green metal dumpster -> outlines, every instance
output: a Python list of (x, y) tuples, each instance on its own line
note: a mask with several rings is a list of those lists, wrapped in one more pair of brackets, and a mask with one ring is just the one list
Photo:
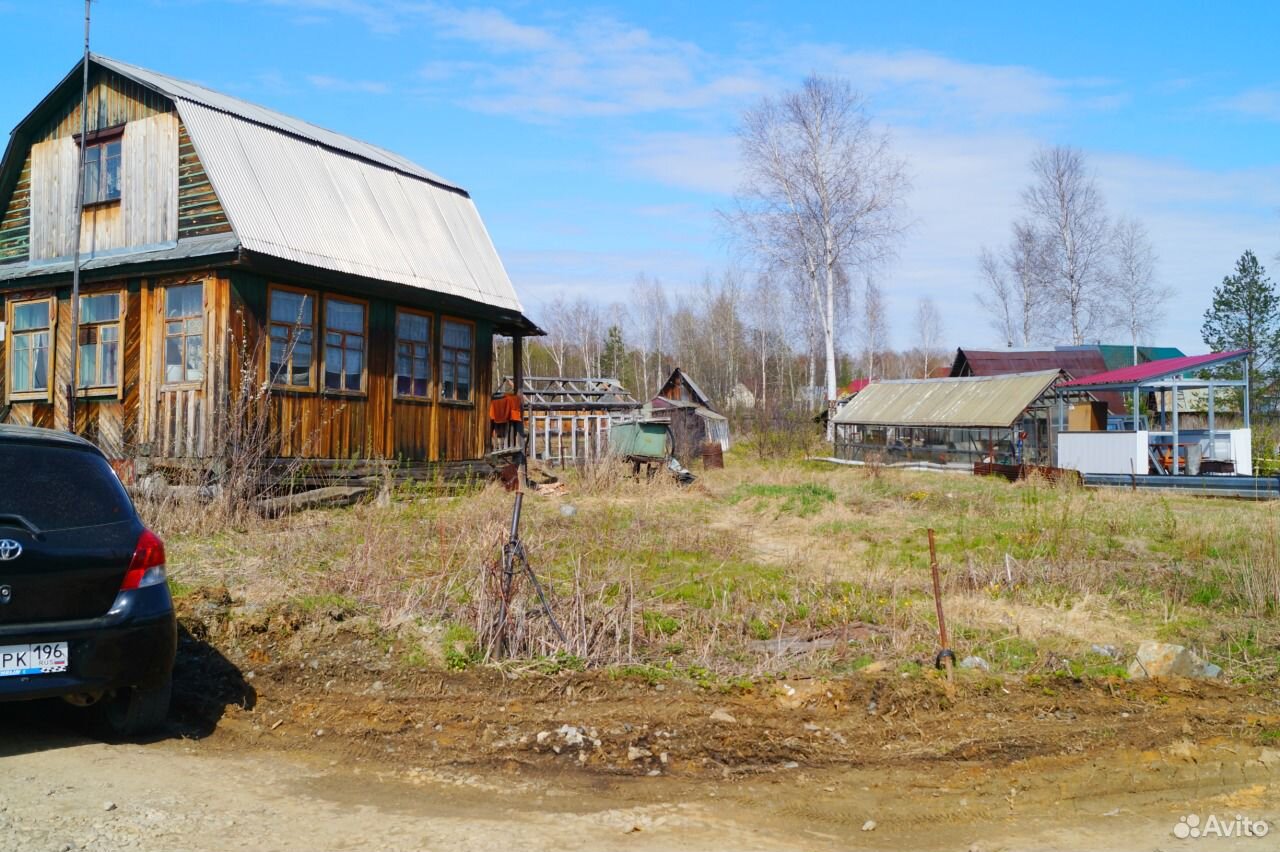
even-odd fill
[(671, 455), (672, 447), (672, 440), (668, 426), (664, 423), (638, 422), (615, 425), (610, 430), (610, 447), (613, 454), (625, 459), (641, 461), (663, 461)]

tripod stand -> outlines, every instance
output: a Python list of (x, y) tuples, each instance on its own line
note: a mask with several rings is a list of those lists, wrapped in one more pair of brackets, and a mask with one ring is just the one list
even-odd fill
[(528, 560), (524, 545), (520, 538), (519, 529), (524, 492), (516, 492), (515, 501), (508, 541), (503, 546), (500, 617), (496, 645), (499, 649), (505, 651), (508, 610), (517, 573), (526, 575), (536, 591), (542, 607), (563, 647), (566, 651), (569, 644), (549, 605), (543, 588)]

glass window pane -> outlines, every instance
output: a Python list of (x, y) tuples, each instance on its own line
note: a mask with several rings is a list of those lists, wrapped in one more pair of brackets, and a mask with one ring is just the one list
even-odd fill
[(472, 344), (472, 328), (469, 324), (453, 322), (446, 320), (443, 325), (443, 345), (447, 347), (465, 349), (470, 349)]
[(13, 330), (16, 332), (34, 329), (49, 328), (49, 303), (45, 301), (31, 303), (22, 304), (14, 306), (14, 325)]
[(165, 341), (165, 382), (180, 382), (183, 376), (182, 337), (167, 337)]
[(396, 393), (400, 395), (409, 395), (411, 392), (411, 379), (405, 375), (401, 374), (396, 377)]
[(429, 363), (425, 356), (415, 357), (413, 364), (413, 376), (417, 379), (425, 379), (429, 377)]
[(346, 350), (344, 362), (345, 382), (345, 388), (349, 390), (360, 390), (363, 357), (360, 351)]
[(104, 342), (111, 342), (118, 341), (119, 337), (119, 326), (113, 324), (102, 326), (98, 331), (99, 339)]
[(364, 305), (337, 300), (328, 300), (325, 305), (326, 319), (326, 328), (363, 334), (364, 329)]
[(11, 372), (12, 389), (16, 392), (23, 392), (31, 390), (30, 372), (32, 355), (29, 346), (30, 341), (24, 337), (15, 337), (15, 345), (13, 353), (13, 362)]
[(115, 342), (106, 342), (101, 345), (101, 372), (100, 377), (103, 385), (118, 385), (118, 353), (119, 345)]
[(287, 379), (282, 373), (287, 351), (287, 341), (279, 338), (273, 332), (269, 352), (269, 368), (270, 376), (273, 381), (279, 381)]
[(342, 351), (340, 347), (328, 346), (325, 353), (325, 387), (332, 389), (340, 389), (341, 368), (342, 364)]
[(119, 143), (114, 143), (108, 146), (106, 159), (103, 164), (103, 188), (100, 200), (109, 200), (121, 198), (120, 183), (120, 160)]
[(199, 316), (202, 312), (202, 284), (197, 284), (166, 288), (166, 318), (180, 318), (194, 316)]
[(429, 391), (429, 382), (425, 379), (414, 379), (413, 386), (413, 395), (424, 397), (428, 395)]
[(185, 321), (185, 330), (187, 334), (197, 334), (203, 331), (203, 320), (199, 316)]
[(293, 325), (310, 326), (313, 318), (312, 314), (311, 299), (309, 295), (279, 290), (271, 290), (271, 298), (270, 317), (272, 321)]
[(401, 351), (397, 353), (396, 362), (396, 372), (397, 376), (409, 376), (412, 368), (413, 359), (410, 355), (403, 353), (403, 346)]
[(94, 386), (97, 382), (98, 348), (91, 345), (79, 347), (80, 362), (79, 369), (79, 386), (84, 387)]
[(428, 342), (429, 324), (428, 318), (420, 315), (401, 312), (397, 313), (397, 339), (423, 343)]
[(202, 336), (195, 335), (186, 337), (186, 381), (197, 381), (203, 378), (203, 344)]
[(99, 200), (100, 165), (100, 148), (92, 147), (85, 150), (85, 169), (83, 191), (83, 199), (85, 203), (92, 203)]
[(179, 321), (177, 322), (170, 322), (166, 323), (166, 336), (179, 335), (182, 333), (183, 322)]
[(33, 353), (33, 378), (30, 390), (44, 390), (48, 388), (48, 357), (47, 340), (40, 339), (44, 335), (38, 335), (36, 341), (36, 348)]
[(80, 322), (85, 323), (113, 322), (119, 319), (120, 311), (120, 298), (118, 293), (82, 296), (80, 303)]

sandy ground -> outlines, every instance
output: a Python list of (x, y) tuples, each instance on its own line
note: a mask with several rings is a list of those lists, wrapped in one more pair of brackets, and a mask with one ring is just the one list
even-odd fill
[(203, 740), (167, 739), (148, 744), (108, 745), (83, 740), (47, 713), (0, 707), (3, 791), (0, 795), (0, 848), (7, 850), (315, 850), (668, 849), (1106, 849), (1275, 849), (1276, 837), (1178, 840), (1171, 829), (1187, 813), (1280, 821), (1280, 755), (1229, 743), (1179, 747), (1155, 753), (1117, 752), (1103, 761), (1016, 761), (1002, 767), (947, 766), (931, 771), (791, 768), (730, 780), (603, 776), (564, 771), (428, 769), (366, 760), (335, 760), (323, 751), (312, 754), (237, 747), (214, 736)]

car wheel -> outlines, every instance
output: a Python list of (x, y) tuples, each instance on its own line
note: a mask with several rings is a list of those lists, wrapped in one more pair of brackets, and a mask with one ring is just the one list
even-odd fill
[(91, 708), (94, 712), (94, 725), (98, 733), (106, 739), (127, 739), (158, 730), (168, 718), (172, 688), (172, 675), (152, 686), (122, 688), (105, 697)]

